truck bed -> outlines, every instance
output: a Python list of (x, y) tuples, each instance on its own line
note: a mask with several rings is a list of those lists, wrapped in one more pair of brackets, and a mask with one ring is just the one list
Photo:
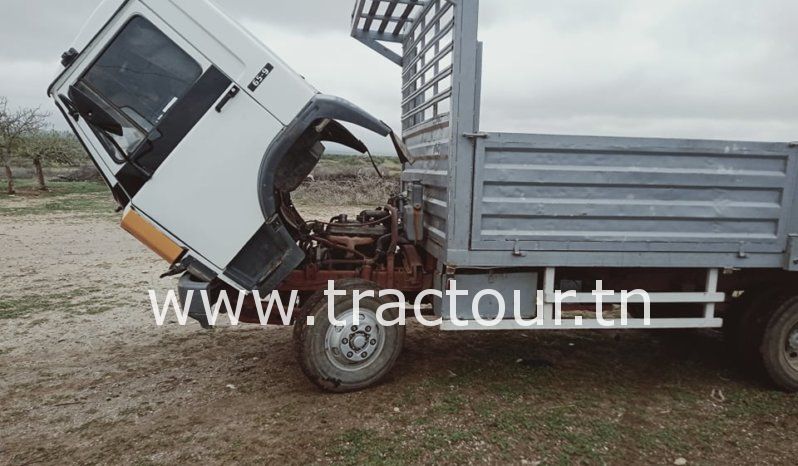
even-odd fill
[(489, 133), (476, 139), (471, 217), (470, 249), (487, 253), (469, 260), (473, 265), (511, 265), (604, 266), (753, 267), (792, 268), (794, 257), (786, 257), (790, 250), (790, 232), (797, 232), (798, 211), (796, 197), (798, 148), (785, 143), (770, 143)]
[[(566, 267), (769, 268), (798, 270), (798, 203), (796, 199), (798, 145), (781, 143), (489, 133), (480, 132), (482, 45), (478, 40), (479, 1), (453, 2), (438, 0), (405, 3), (403, 9), (392, 7), (383, 15), (378, 14), (385, 0), (357, 0), (353, 17), (352, 35), (402, 67), (402, 135), (417, 163), (404, 167), (403, 182), (421, 184), (424, 192), (425, 248), (449, 267)], [(381, 42), (401, 44), (401, 54), (385, 47)]]

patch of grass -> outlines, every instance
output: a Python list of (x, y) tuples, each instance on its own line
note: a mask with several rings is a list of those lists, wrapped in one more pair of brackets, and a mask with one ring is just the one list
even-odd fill
[(79, 194), (110, 193), (108, 188), (103, 182), (89, 181), (81, 181), (77, 182), (53, 182), (49, 183), (52, 192), (62, 195)]
[(399, 429), (389, 435), (381, 434), (365, 429), (350, 429), (333, 438), (331, 452), (336, 464), (358, 465), (363, 464), (373, 464), (396, 465), (412, 463), (463, 463), (469, 458), (464, 452), (457, 450), (457, 446), (473, 442), (479, 437), (479, 433), (473, 430), (464, 430), (439, 427), (425, 427), (419, 432), (411, 434)]
[(767, 416), (773, 414), (776, 410), (786, 413), (791, 413), (798, 414), (798, 406), (795, 405), (796, 400), (795, 396), (791, 396), (777, 391), (764, 389), (760, 390), (750, 389), (747, 389), (736, 392), (731, 392), (727, 394), (726, 409), (725, 416), (731, 419), (747, 419)]
[[(95, 288), (80, 288), (71, 290), (54, 293), (48, 293), (44, 290), (40, 293), (29, 293), (12, 296), (0, 296), (0, 320), (23, 318), (40, 312), (59, 311), (79, 315), (94, 315), (109, 311), (115, 308), (114, 304), (101, 296), (101, 291)], [(41, 319), (31, 322), (31, 325), (43, 323)]]
[(114, 310), (116, 306), (112, 304), (105, 304), (99, 303), (87, 308), (84, 312), (85, 315), (97, 315)]
[(93, 431), (106, 431), (119, 424), (122, 422), (121, 420), (111, 421), (102, 420), (98, 419), (92, 419), (77, 426), (71, 427), (65, 430), (68, 433), (79, 433)]
[(404, 451), (398, 450), (395, 441), (379, 437), (369, 430), (363, 429), (352, 429), (344, 432), (332, 440), (332, 452), (337, 463), (347, 465), (372, 464), (386, 464), (393, 463), (398, 464), (403, 460), (410, 460)]
[(39, 213), (64, 212), (97, 213), (113, 212), (113, 205), (106, 196), (88, 195), (75, 195), (48, 202), (39, 209)]
[(433, 415), (453, 415), (461, 412), (464, 407), (466, 400), (460, 395), (456, 394), (452, 394), (442, 398), (439, 402), (434, 405), (431, 409)]
[(18, 298), (0, 297), (0, 319), (11, 319), (25, 317), (37, 311), (44, 310), (49, 310), (54, 303), (49, 297), (35, 295), (31, 296), (25, 296)]
[(116, 207), (108, 188), (104, 184), (97, 182), (53, 182), (49, 184), (50, 192), (37, 191), (32, 183), (28, 181), (20, 181), (16, 195), (10, 196), (4, 193), (0, 195), (0, 215), (13, 216), (50, 214), (55, 213), (68, 213), (80, 215), (98, 216), (113, 215)]
[(46, 323), (50, 320), (47, 319), (37, 319), (33, 321), (32, 321), (28, 324), (29, 328), (35, 327)]
[[(47, 185), (50, 191), (39, 191), (35, 180), (29, 179), (19, 179), (15, 180), (16, 194), (11, 196), (6, 193), (5, 189), (0, 189), (0, 195), (0, 199), (6, 199), (12, 197), (25, 197), (29, 198), (48, 197), (57, 197), (67, 195), (101, 193), (108, 193), (109, 191), (105, 183), (94, 181), (67, 182), (59, 181), (48, 181)], [(4, 186), (0, 183), (0, 188)]]

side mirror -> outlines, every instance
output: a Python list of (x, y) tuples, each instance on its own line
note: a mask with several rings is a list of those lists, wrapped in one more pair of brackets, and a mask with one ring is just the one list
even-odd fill
[(119, 136), (123, 136), (123, 129), (121, 124), (110, 114), (85, 93), (73, 85), (69, 87), (68, 96), (77, 112), (91, 125), (115, 135)]

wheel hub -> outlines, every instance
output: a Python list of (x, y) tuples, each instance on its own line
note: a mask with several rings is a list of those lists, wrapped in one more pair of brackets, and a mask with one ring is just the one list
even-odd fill
[(355, 323), (354, 310), (350, 310), (338, 316), (337, 319), (345, 324), (329, 328), (326, 339), (326, 346), (328, 357), (338, 367), (345, 370), (352, 370), (359, 369), (371, 363), (382, 350), (384, 337), (383, 333), (378, 325), (375, 314), (368, 310), (361, 310), (359, 322)]
[(793, 370), (798, 371), (798, 326), (792, 329), (792, 330), (787, 337), (786, 343), (784, 347), (784, 355), (786, 358), (787, 363), (791, 366)]
[(363, 349), (365, 349), (369, 341), (369, 335), (363, 332), (359, 332), (355, 335), (350, 337), (350, 345), (349, 343), (350, 348), (357, 352)]

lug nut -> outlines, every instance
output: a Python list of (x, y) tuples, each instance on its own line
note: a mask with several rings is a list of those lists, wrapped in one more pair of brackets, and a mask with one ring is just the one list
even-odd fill
[(367, 326), (365, 330), (367, 333), (370, 332), (371, 332), (372, 328), (369, 326)]
[(347, 338), (345, 338), (342, 340), (342, 344), (346, 345), (347, 343), (348, 345), (349, 341)]
[(363, 352), (361, 355), (362, 358), (366, 358), (368, 357), (368, 353), (367, 352)]
[(352, 332), (356, 332), (358, 329), (358, 327), (356, 326), (352, 326), (351, 329)]
[(370, 342), (370, 343), (372, 346), (376, 346), (377, 342), (376, 339), (372, 339)]
[(347, 355), (347, 357), (351, 359), (354, 355), (352, 352), (348, 352)]

